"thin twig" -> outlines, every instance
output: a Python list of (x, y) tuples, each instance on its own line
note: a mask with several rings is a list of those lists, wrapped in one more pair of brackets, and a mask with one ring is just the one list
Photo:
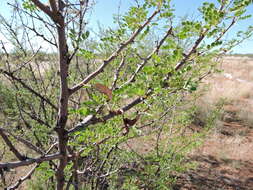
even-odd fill
[(139, 64), (135, 72), (134, 73), (127, 82), (120, 87), (121, 88), (126, 85), (134, 81), (137, 75), (141, 70), (147, 63), (152, 57), (153, 55), (158, 53), (160, 49), (160, 48), (167, 38), (168, 36), (172, 34), (172, 26), (166, 33), (162, 39), (161, 39), (159, 43), (149, 55), (145, 58), (144, 57), (142, 63)]
[(2, 131), (3, 133), (3, 131), (7, 133), (11, 136), (17, 140), (22, 143), (29, 148), (40, 154), (44, 154), (44, 151), (43, 151), (38, 147), (34, 145), (30, 142), (27, 140), (15, 135), (8, 130), (0, 127), (0, 135)]
[(114, 90), (116, 87), (117, 82), (119, 77), (119, 73), (125, 64), (126, 62), (125, 63), (125, 58), (123, 55), (120, 63), (118, 67), (115, 72), (114, 79), (114, 81), (113, 81), (111, 89)]
[(3, 129), (1, 127), (0, 130), (0, 135), (3, 139), (6, 144), (10, 149), (10, 151), (12, 151), (17, 158), (21, 161), (22, 161), (26, 159), (26, 157), (21, 154), (15, 147), (9, 139), (7, 135), (5, 134)]
[(23, 82), (23, 80), (13, 75), (13, 73), (6, 71), (2, 69), (0, 69), (0, 73), (2, 73), (9, 77), (15, 81), (16, 81), (22, 85), (22, 86), (33, 94), (38, 97), (42, 100), (49, 104), (50, 106), (56, 110), (58, 110), (58, 108), (48, 99), (43, 96), (39, 93), (37, 92), (26, 84), (27, 83)]
[[(19, 188), (20, 185), (25, 181), (29, 179), (31, 179), (32, 174), (34, 173), (36, 168), (39, 167), (40, 164), (36, 164), (26, 175), (22, 177), (13, 185), (7, 188), (7, 190), (14, 190), (18, 188)], [(54, 144), (50, 147), (46, 153), (46, 154), (50, 153), (50, 151), (58, 144), (56, 143)]]
[(74, 93), (81, 88), (91, 80), (97, 76), (98, 74), (102, 73), (105, 67), (116, 58), (117, 58), (122, 51), (126, 47), (131, 43), (135, 41), (134, 40), (140, 33), (151, 21), (160, 11), (158, 8), (157, 10), (155, 10), (151, 16), (134, 32), (128, 40), (122, 43), (121, 44), (119, 48), (114, 52), (113, 52), (111, 56), (105, 60), (103, 62), (99, 67), (99, 68), (92, 73), (90, 74), (82, 81), (81, 82), (70, 89), (70, 94), (72, 94)]
[[(61, 159), (63, 156), (59, 153), (54, 153), (56, 154), (47, 155), (35, 158), (27, 158), (26, 160), (20, 161), (10, 162), (0, 163), (0, 169), (8, 170), (11, 169), (23, 166), (27, 166), (32, 164), (35, 163), (40, 163), (46, 161), (54, 160), (57, 159)], [(71, 156), (68, 157), (71, 158)]]

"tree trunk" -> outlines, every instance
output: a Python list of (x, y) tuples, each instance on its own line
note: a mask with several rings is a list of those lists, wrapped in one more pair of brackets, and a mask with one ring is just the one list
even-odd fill
[(59, 160), (58, 166), (56, 174), (57, 185), (56, 188), (57, 190), (61, 190), (64, 188), (65, 180), (64, 170), (67, 164), (67, 149), (68, 135), (66, 129), (65, 129), (68, 117), (68, 105), (69, 93), (67, 80), (68, 74), (69, 57), (67, 44), (66, 39), (64, 21), (64, 19), (61, 15), (59, 25), (57, 25), (58, 39), (58, 47), (59, 61), (60, 85), (60, 87), (59, 109), (58, 114), (57, 125), (55, 129), (58, 135), (58, 147), (61, 155), (63, 155), (63, 158)]

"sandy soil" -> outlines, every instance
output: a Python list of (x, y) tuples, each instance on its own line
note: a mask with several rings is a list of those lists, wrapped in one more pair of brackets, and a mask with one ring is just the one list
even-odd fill
[(189, 160), (194, 161), (198, 164), (197, 168), (189, 171), (179, 176), (177, 183), (172, 190), (253, 190), (253, 106), (253, 59), (246, 57), (226, 57), (220, 67), (225, 72), (212, 76), (205, 81), (210, 84), (210, 90), (207, 95), (203, 97), (204, 101), (208, 100), (208, 104), (214, 104), (221, 98), (227, 99), (227, 105), (224, 106), (224, 116), (223, 120), (219, 126), (215, 127), (215, 131), (210, 134), (203, 145), (203, 146), (193, 152), (190, 156)]

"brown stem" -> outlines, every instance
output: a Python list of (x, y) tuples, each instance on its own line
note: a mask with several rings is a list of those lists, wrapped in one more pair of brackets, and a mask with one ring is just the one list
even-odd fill
[(38, 0), (31, 0), (35, 5), (45, 13), (53, 20), (54, 20), (54, 15), (52, 11), (51, 12), (50, 7), (44, 4)]
[(65, 129), (68, 117), (68, 108), (69, 92), (67, 79), (68, 75), (69, 59), (69, 55), (66, 38), (65, 29), (64, 17), (60, 13), (63, 9), (63, 5), (61, 1), (62, 0), (59, 0), (58, 5), (59, 6), (59, 10), (58, 14), (61, 15), (57, 26), (58, 40), (58, 48), (59, 60), (60, 82), (60, 91), (59, 106), (57, 124), (55, 131), (57, 132), (58, 138), (58, 147), (59, 151), (62, 156), (62, 157), (59, 161), (56, 174), (57, 184), (56, 190), (61, 190), (64, 188), (65, 180), (64, 170), (67, 164), (67, 147), (68, 137), (66, 129)]
[[(39, 165), (39, 163), (37, 163), (29, 172), (18, 180), (17, 181), (14, 185), (8, 187), (7, 190), (13, 190), (18, 189), (20, 185), (24, 182), (29, 179), (31, 179), (31, 177), (33, 174), (35, 170)], [(57, 144), (53, 144), (46, 152), (46, 154), (50, 153), (50, 152), (56, 145)]]
[(54, 0), (49, 0), (50, 5), (53, 12), (57, 12), (57, 8), (56, 1)]
[[(64, 156), (60, 155), (62, 154), (56, 153), (54, 154), (43, 156), (36, 158), (29, 158), (25, 160), (21, 161), (9, 162), (4, 163), (0, 163), (0, 169), (8, 170), (11, 169), (23, 166), (27, 166), (32, 164), (35, 163), (40, 163), (46, 161), (54, 160), (56, 159), (60, 159)], [(72, 157), (70, 156), (69, 156), (70, 158)]]
[(3, 139), (6, 144), (7, 144), (10, 149), (14, 154), (20, 161), (25, 160), (25, 156), (22, 155), (15, 147), (9, 139), (7, 135), (6, 135), (2, 129), (1, 127), (0, 130), (0, 135)]
[(78, 131), (83, 130), (90, 125), (94, 125), (95, 124), (104, 122), (116, 116), (120, 115), (129, 110), (140, 103), (141, 103), (148, 97), (152, 94), (152, 90), (148, 90), (145, 97), (139, 97), (134, 100), (130, 103), (120, 109), (120, 110), (108, 113), (108, 114), (100, 118), (98, 118), (94, 115), (90, 115), (85, 118), (84, 120), (68, 131), (68, 133), (72, 133)]
[(57, 110), (57, 108), (50, 100), (43, 96), (39, 93), (30, 87), (24, 82), (23, 81), (23, 80), (15, 76), (14, 75), (13, 73), (6, 71), (2, 69), (0, 69), (0, 73), (2, 73), (7, 76), (11, 78), (13, 80), (18, 82), (19, 83), (26, 89), (39, 98), (43, 101), (45, 101), (47, 103), (53, 108)]
[(34, 145), (30, 142), (28, 140), (21, 138), (23, 137), (17, 136), (15, 135), (8, 130), (0, 127), (0, 135), (2, 135), (1, 133), (5, 134), (4, 133), (4, 132), (8, 134), (14, 138), (18, 141), (20, 142), (30, 149), (35, 151), (36, 152), (40, 154), (44, 154), (44, 153), (41, 149)]

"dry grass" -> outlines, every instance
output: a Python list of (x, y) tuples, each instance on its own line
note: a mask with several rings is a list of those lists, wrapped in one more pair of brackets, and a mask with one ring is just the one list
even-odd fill
[(207, 92), (199, 101), (199, 105), (202, 112), (207, 113), (210, 109), (211, 106), (217, 104), (221, 99), (225, 99), (224, 112), (222, 119), (214, 129), (215, 129), (203, 146), (200, 151), (204, 155), (210, 155), (220, 158), (226, 158), (240, 160), (250, 160), (253, 156), (253, 132), (252, 128), (253, 124), (253, 79), (250, 71), (253, 70), (253, 58), (243, 57), (225, 57), (220, 65), (220, 69), (224, 70), (224, 72), (216, 74), (207, 78), (204, 82), (210, 86)]
[(215, 132), (209, 136), (209, 137), (205, 142), (203, 146), (199, 149), (197, 150), (203, 155), (211, 155), (217, 158), (222, 159), (229, 159), (238, 160), (251, 161), (253, 157), (253, 140), (252, 138), (253, 134), (253, 130), (251, 130), (245, 126), (242, 125), (235, 122), (231, 122), (233, 123), (224, 123), (224, 125), (220, 131)]
[(207, 111), (210, 110), (210, 105), (214, 105), (218, 103), (222, 98), (225, 102), (225, 112), (230, 113), (236, 113), (232, 116), (236, 118), (233, 119), (241, 119), (251, 126), (253, 123), (253, 116), (252, 112), (253, 108), (253, 72), (251, 72), (253, 69), (253, 58), (243, 57), (225, 57), (219, 67), (224, 71), (221, 73), (215, 74), (205, 79), (204, 83), (209, 85), (208, 89), (204, 96), (200, 98), (199, 103), (201, 106), (203, 111)]
[(198, 103), (200, 108), (200, 112), (199, 117), (205, 118), (215, 104), (217, 104), (221, 99), (225, 99), (224, 113), (221, 121), (219, 121), (202, 146), (198, 149), (193, 151), (190, 156), (191, 160), (197, 161), (198, 167), (194, 170), (192, 170), (180, 176), (175, 189), (186, 190), (199, 190), (206, 189), (215, 190), (219, 189), (234, 190), (240, 189), (247, 190), (252, 190), (253, 184), (253, 110), (253, 73), (251, 72), (253, 69), (253, 58), (243, 57), (225, 57), (219, 67), (225, 71), (211, 76), (203, 82), (210, 85), (205, 95), (201, 97)]
[(253, 58), (251, 57), (240, 57), (228, 56), (230, 57), (225, 57), (222, 62), (220, 67), (227, 73), (231, 73), (235, 78), (241, 78), (248, 81), (253, 81), (253, 73), (251, 72), (253, 69)]

